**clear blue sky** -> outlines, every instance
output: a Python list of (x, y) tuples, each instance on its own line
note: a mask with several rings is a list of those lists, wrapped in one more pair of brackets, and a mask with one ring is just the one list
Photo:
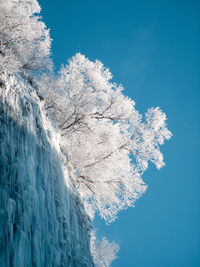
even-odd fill
[(52, 45), (54, 61), (57, 68), (69, 58), (78, 52), (85, 54), (90, 60), (99, 59), (110, 69), (114, 76), (114, 81), (124, 85), (126, 94), (135, 100), (137, 109), (143, 113), (150, 107), (160, 106), (167, 115), (169, 128), (173, 134), (173, 138), (162, 147), (165, 158), (166, 166), (158, 172), (152, 164), (143, 178), (149, 187), (145, 195), (136, 202), (136, 206), (120, 213), (117, 221), (109, 226), (105, 225), (103, 221), (96, 219), (95, 224), (99, 229), (99, 233), (106, 236), (110, 240), (115, 240), (120, 246), (119, 259), (112, 263), (114, 267), (195, 267), (200, 266), (200, 214), (199, 210), (200, 198), (200, 110), (199, 106), (200, 94), (200, 1), (188, 0), (157, 1), (133, 0), (106, 0), (97, 1), (65, 0), (38, 0), (42, 7), (42, 15), (47, 25), (51, 30), (51, 35), (54, 40)]

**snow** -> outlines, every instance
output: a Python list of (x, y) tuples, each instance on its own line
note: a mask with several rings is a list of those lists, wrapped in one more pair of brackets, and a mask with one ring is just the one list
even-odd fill
[(47, 120), (42, 110), (42, 104), (37, 94), (37, 89), (30, 85), (19, 72), (11, 75), (5, 72), (0, 75), (0, 179), (0, 267), (6, 267), (11, 266), (15, 267), (46, 266), (74, 266), (78, 267), (85, 266), (89, 267), (93, 265), (89, 244), (90, 240), (90, 222), (73, 187), (70, 182), (68, 172), (62, 163), (64, 160), (59, 147), (59, 134), (55, 131)]

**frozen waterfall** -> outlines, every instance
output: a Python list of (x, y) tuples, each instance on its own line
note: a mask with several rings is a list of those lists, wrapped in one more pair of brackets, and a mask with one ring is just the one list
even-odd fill
[(65, 266), (76, 267), (86, 266), (88, 267), (93, 266), (89, 245), (89, 236), (90, 222), (80, 202), (78, 197), (70, 183), (67, 171), (62, 163), (63, 158), (59, 148), (59, 137), (46, 120), (41, 108), (41, 101), (37, 94), (37, 90), (19, 73), (10, 75), (7, 73), (1, 73), (0, 78), (0, 267), (29, 267), (33, 266), (38, 267)]

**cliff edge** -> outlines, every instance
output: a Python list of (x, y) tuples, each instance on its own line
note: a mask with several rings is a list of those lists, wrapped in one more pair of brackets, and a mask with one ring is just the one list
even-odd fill
[(27, 267), (34, 266), (39, 267), (50, 266), (74, 266), (78, 267), (85, 266), (89, 267), (93, 265), (89, 244), (90, 238), (89, 234), (90, 222), (70, 182), (67, 171), (62, 163), (63, 158), (59, 148), (59, 136), (47, 121), (41, 109), (41, 100), (37, 94), (37, 88), (34, 88), (20, 73), (10, 74), (3, 72), (0, 78), (0, 262), (1, 267)]

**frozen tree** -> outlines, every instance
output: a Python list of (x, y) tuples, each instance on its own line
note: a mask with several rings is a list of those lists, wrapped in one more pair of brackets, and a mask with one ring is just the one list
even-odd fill
[(104, 236), (102, 239), (102, 241), (100, 241), (96, 238), (96, 234), (93, 230), (91, 233), (90, 245), (91, 251), (93, 258), (94, 263), (96, 267), (107, 267), (111, 266), (111, 262), (112, 262), (117, 258), (116, 254), (117, 254), (119, 250), (119, 246), (115, 243), (114, 242), (110, 243), (108, 241)]
[(135, 109), (134, 102), (123, 94), (123, 88), (111, 82), (112, 75), (107, 68), (106, 69), (100, 61), (91, 62), (81, 54), (77, 54), (70, 60), (68, 65), (61, 67), (60, 76), (51, 87), (48, 82), (48, 90), (44, 94), (47, 101), (46, 106), (49, 115), (60, 130), (62, 135), (62, 147), (68, 163), (71, 167), (71, 177), (79, 192), (85, 204), (86, 209), (92, 217), (96, 211), (109, 223), (115, 219), (118, 211), (134, 205), (135, 200), (139, 198), (146, 190), (146, 186), (142, 180), (141, 176), (148, 166), (148, 161), (152, 162), (159, 168), (164, 166), (163, 157), (159, 149), (159, 145), (163, 144), (164, 140), (170, 138), (171, 134), (166, 127), (166, 115), (158, 108), (150, 108), (145, 115), (144, 119)]
[[(45, 100), (45, 106), (47, 113), (61, 134), (61, 145), (62, 151), (65, 156), (70, 177), (80, 196), (87, 212), (93, 218), (96, 211), (108, 223), (115, 220), (119, 211), (130, 206), (134, 206), (135, 201), (145, 192), (146, 186), (141, 177), (148, 166), (149, 161), (153, 162), (159, 170), (164, 164), (162, 154), (158, 146), (163, 144), (165, 139), (169, 139), (172, 135), (166, 126), (166, 116), (158, 107), (149, 109), (144, 117), (136, 111), (134, 101), (124, 95), (122, 86), (111, 82), (112, 76), (109, 70), (99, 61), (91, 62), (83, 55), (77, 54), (70, 60), (68, 65), (62, 67), (58, 77), (52, 77), (44, 73), (52, 68), (50, 53), (51, 40), (49, 36), (49, 31), (41, 20), (40, 14), (40, 7), (37, 0), (0, 0), (0, 69), (21, 70), (26, 74), (35, 74), (37, 83)], [(109, 243), (104, 237), (101, 242), (96, 239), (95, 233), (91, 233), (91, 250), (96, 267), (109, 266), (119, 249), (115, 243)], [(42, 78), (38, 81), (38, 74), (42, 72)]]
[(41, 18), (36, 14), (40, 14), (40, 6), (36, 0), (0, 0), (0, 60), (1, 66), (12, 69), (20, 68), (26, 72), (40, 71), (42, 70), (51, 69), (52, 65), (49, 55), (50, 55), (50, 50), (51, 40), (49, 36), (49, 30), (47, 30), (45, 24), (40, 20)]

